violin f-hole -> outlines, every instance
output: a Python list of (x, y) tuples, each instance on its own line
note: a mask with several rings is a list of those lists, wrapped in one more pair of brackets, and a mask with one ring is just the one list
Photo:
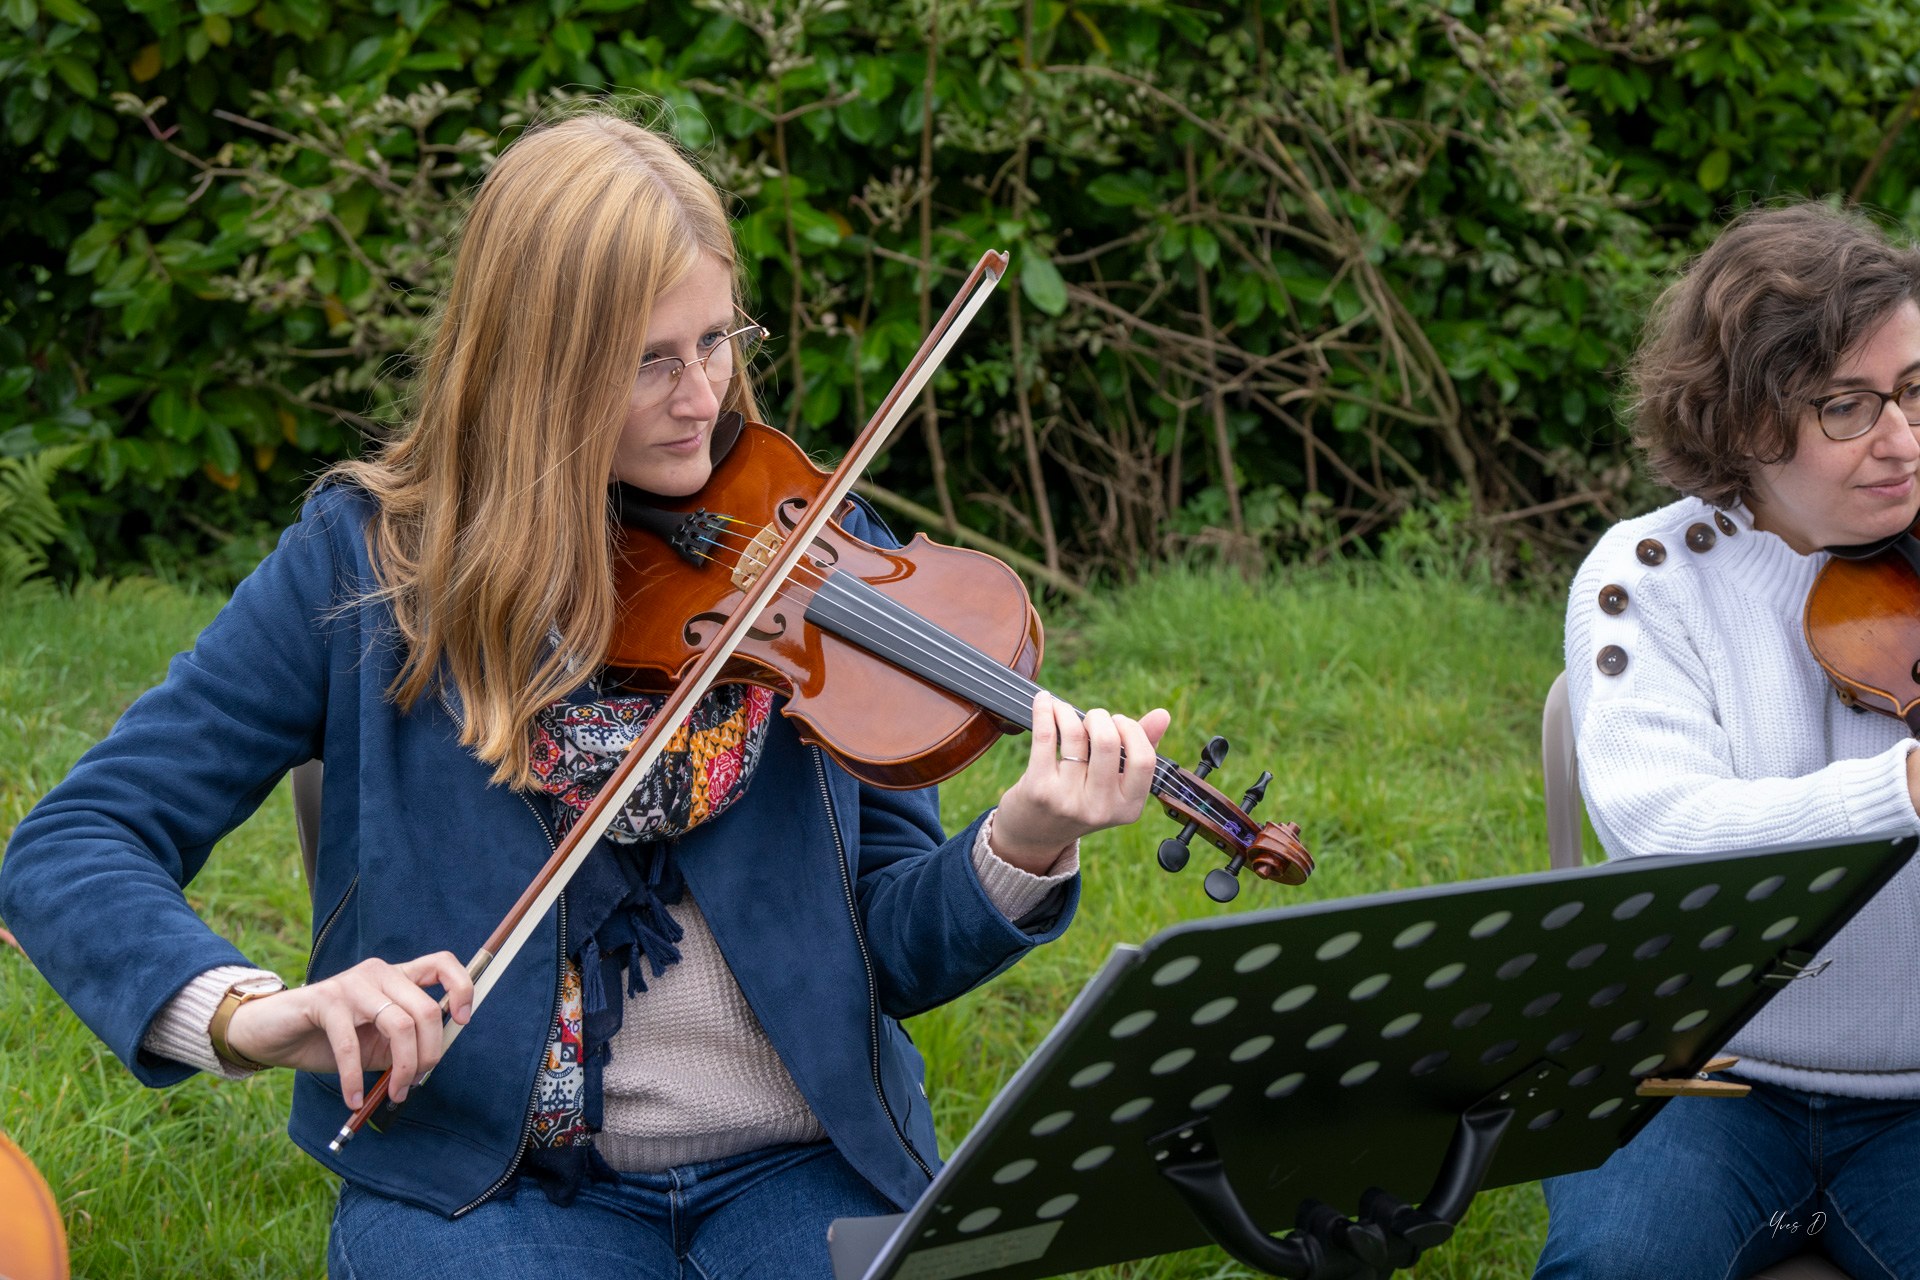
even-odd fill
[[(778, 640), (785, 636), (790, 626), (784, 612), (773, 611), (762, 615), (749, 629), (748, 634), (751, 639), (761, 642), (770, 642)], [(710, 611), (696, 615), (688, 620), (682, 632), (682, 638), (690, 648), (703, 648), (707, 640), (699, 633), (701, 624), (717, 626), (724, 624), (728, 617), (724, 612)], [(770, 631), (759, 624), (764, 621), (771, 621), (776, 625)]]

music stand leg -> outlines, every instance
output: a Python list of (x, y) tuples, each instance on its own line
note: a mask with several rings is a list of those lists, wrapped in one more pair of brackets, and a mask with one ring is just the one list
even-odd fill
[(1433, 1186), (1420, 1206), (1409, 1205), (1377, 1187), (1363, 1195), (1359, 1221), (1346, 1218), (1330, 1206), (1309, 1199), (1300, 1206), (1296, 1230), (1278, 1239), (1261, 1230), (1232, 1188), (1205, 1117), (1159, 1135), (1148, 1144), (1157, 1166), (1210, 1236), (1234, 1259), (1261, 1272), (1294, 1280), (1383, 1280), (1395, 1270), (1411, 1266), (1421, 1253), (1448, 1240), (1478, 1192), (1514, 1112), (1511, 1106), (1482, 1103), (1463, 1113)]

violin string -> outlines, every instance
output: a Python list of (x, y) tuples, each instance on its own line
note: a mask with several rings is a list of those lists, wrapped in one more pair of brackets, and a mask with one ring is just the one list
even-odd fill
[[(901, 627), (903, 619), (880, 609), (856, 590), (835, 589), (840, 576), (821, 572), (809, 563), (795, 569), (792, 580), (815, 596), (831, 591), (839, 603), (862, 613), (866, 623), (890, 638), (917, 646), (921, 652), (960, 677), (968, 677), (1016, 705), (1029, 703), (1040, 687), (961, 642), (911, 611), (900, 607), (907, 625), (920, 633), (916, 634)], [(1253, 821), (1240, 813), (1222, 814), (1212, 797), (1189, 786), (1179, 766), (1156, 755), (1153, 768), (1158, 791), (1181, 801), (1216, 824), (1231, 831)], [(704, 541), (734, 552), (755, 569), (764, 569), (767, 563), (759, 557), (758, 535), (708, 533)], [(714, 517), (727, 524), (748, 527), (746, 523), (728, 515)], [(1068, 708), (1084, 718), (1083, 713), (1069, 703)]]
[[(868, 626), (878, 626), (883, 639), (918, 641), (918, 652), (962, 677), (971, 675), (988, 693), (996, 693), (1008, 702), (1009, 719), (1024, 712), (1039, 687), (911, 611), (888, 600), (856, 579), (818, 573), (803, 574), (797, 566), (795, 576), (804, 590), (810, 587), (816, 598), (828, 591), (840, 605), (863, 611)], [(1189, 785), (1180, 767), (1155, 755), (1154, 772), (1159, 792), (1182, 801), (1220, 827), (1243, 832), (1241, 839), (1251, 842), (1256, 824), (1240, 810), (1223, 815), (1213, 798)], [(708, 534), (708, 542), (735, 551), (757, 569), (766, 565), (758, 556), (758, 537), (733, 536), (745, 545), (732, 547), (724, 538)], [(746, 522), (720, 515), (716, 519), (746, 528)], [(919, 634), (909, 634), (900, 627), (902, 621)], [(862, 599), (870, 591), (875, 600)]]
[[(1009, 719), (1025, 711), (1039, 687), (918, 615), (890, 601), (856, 579), (816, 574), (812, 588), (816, 596), (829, 591), (838, 604), (863, 611), (867, 625), (880, 624), (882, 638), (917, 641), (919, 654), (964, 677), (970, 675), (988, 692), (1004, 698)], [(1211, 797), (1189, 786), (1179, 766), (1155, 755), (1154, 774), (1160, 791), (1183, 801), (1218, 825), (1242, 829), (1246, 840), (1252, 838), (1252, 820), (1242, 813), (1222, 814)], [(765, 565), (757, 557), (750, 560), (757, 568)], [(721, 538), (710, 538), (716, 545), (727, 545)], [(757, 551), (750, 540), (745, 552)], [(729, 517), (719, 517), (731, 523), (743, 524)], [(902, 622), (917, 635), (902, 629)], [(1069, 710), (1082, 714), (1069, 703)]]

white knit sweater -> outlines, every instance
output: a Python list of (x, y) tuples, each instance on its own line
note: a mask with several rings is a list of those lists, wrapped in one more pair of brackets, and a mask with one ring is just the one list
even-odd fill
[[(1906, 782), (1906, 758), (1917, 743), (1892, 717), (1851, 711), (1838, 700), (1805, 644), (1800, 615), (1825, 553), (1802, 557), (1778, 537), (1752, 528), (1751, 514), (1686, 499), (1610, 529), (1576, 575), (1567, 611), (1566, 662), (1582, 787), (1594, 828), (1611, 857), (1708, 852), (1920, 830)], [(1821, 953), (1835, 962), (1823, 975), (1783, 991), (1727, 1047), (1742, 1058), (1740, 1075), (1793, 1087), (1859, 1097), (1920, 1099), (1920, 858), (1897, 876)], [(1600, 601), (1608, 586), (1625, 592), (1624, 608), (1609, 612)]]

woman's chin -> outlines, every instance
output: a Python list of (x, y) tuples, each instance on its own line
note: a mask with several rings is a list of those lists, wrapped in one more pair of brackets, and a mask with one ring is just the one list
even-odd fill
[(655, 460), (639, 465), (615, 465), (615, 476), (622, 482), (661, 496), (677, 498), (691, 496), (705, 487), (711, 475), (712, 467), (710, 460), (703, 454), (697, 457)]

